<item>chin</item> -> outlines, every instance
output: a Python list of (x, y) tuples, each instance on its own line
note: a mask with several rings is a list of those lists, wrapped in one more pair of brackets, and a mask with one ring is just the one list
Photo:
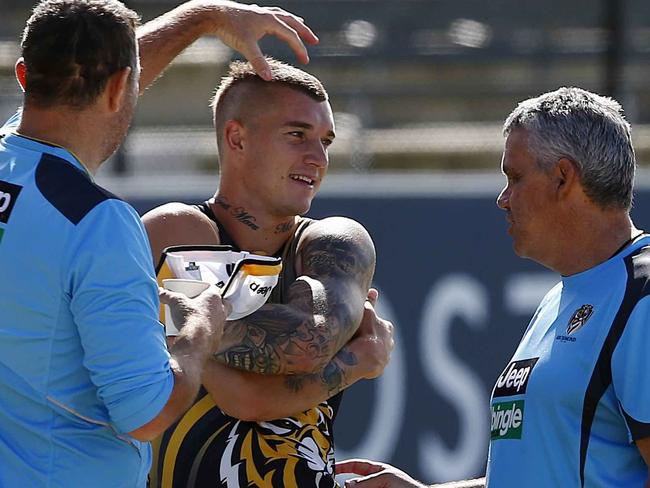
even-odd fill
[(527, 258), (528, 257), (525, 251), (525, 250), (520, 243), (513, 239), (513, 241), (512, 245), (514, 253), (519, 257), (523, 258)]
[(296, 215), (303, 215), (307, 213), (310, 209), (312, 200), (310, 198), (310, 200), (302, 202), (296, 203), (293, 207), (293, 214)]

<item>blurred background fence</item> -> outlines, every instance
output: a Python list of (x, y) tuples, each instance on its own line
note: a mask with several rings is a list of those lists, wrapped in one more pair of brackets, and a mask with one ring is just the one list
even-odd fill
[[(311, 61), (307, 69), (321, 79), (330, 93), (337, 126), (337, 139), (331, 150), (330, 174), (310, 215), (344, 214), (360, 220), (372, 232), (379, 251), (376, 284), (383, 292), (382, 311), (396, 322), (400, 341), (392, 364), (383, 379), (354, 387), (345, 397), (336, 437), (340, 455), (362, 455), (391, 461), (429, 482), (483, 474), (489, 429), (488, 398), (493, 383), (507, 361), (539, 298), (557, 277), (513, 256), (501, 214), (493, 203), (500, 186), (501, 122), (520, 100), (563, 86), (578, 86), (619, 99), (631, 124), (640, 167), (635, 218), (642, 227), (650, 206), (647, 166), (650, 160), (650, 10), (644, 0), (548, 0), (541, 2), (502, 0), (291, 0), (272, 2), (304, 17), (322, 40), (319, 46), (310, 49)], [(185, 51), (141, 99), (133, 127), (123, 148), (101, 170), (98, 179), (105, 187), (131, 201), (140, 212), (169, 199), (196, 201), (210, 196), (217, 184), (217, 159), (208, 100), (233, 53), (216, 39), (204, 38)], [(33, 2), (24, 0), (0, 0), (0, 116), (7, 118), (21, 102), (13, 76), (13, 65), (19, 53), (19, 37)], [(174, 0), (126, 0), (146, 21), (180, 3)], [(296, 58), (275, 40), (263, 41), (264, 51), (291, 63)]]
[[(650, 11), (643, 0), (549, 0), (542, 2), (523, 2), (515, 0), (295, 0), (274, 2), (305, 17), (321, 38), (320, 45), (309, 50), (312, 60), (308, 68), (324, 82), (330, 93), (336, 115), (338, 139), (332, 150), (332, 170), (336, 172), (419, 171), (495, 168), (501, 151), (500, 122), (519, 100), (565, 85), (575, 85), (616, 97), (623, 103), (635, 128), (635, 140), (641, 163), (649, 161), (650, 143), (650, 49)], [(214, 38), (204, 38), (186, 51), (143, 98), (131, 134), (121, 154), (105, 167), (104, 173), (136, 175), (165, 172), (204, 172), (217, 168), (208, 100), (233, 52)], [(12, 72), (18, 49), (19, 34), (29, 13), (29, 0), (1, 0), (3, 17), (0, 26), (0, 111), (7, 114), (20, 102)], [(176, 1), (142, 0), (126, 2), (147, 20), (180, 3)], [(267, 52), (291, 62), (295, 59), (278, 41), (270, 40), (264, 43)]]

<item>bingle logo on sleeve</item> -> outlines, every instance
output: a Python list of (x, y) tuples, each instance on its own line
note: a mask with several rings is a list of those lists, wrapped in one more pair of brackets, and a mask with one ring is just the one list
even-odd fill
[(0, 223), (8, 223), (9, 218), (22, 187), (0, 180)]
[(499, 377), (494, 390), (493, 397), (499, 397), (517, 395), (525, 393), (531, 372), (539, 358), (530, 359), (515, 361), (511, 362), (505, 370)]

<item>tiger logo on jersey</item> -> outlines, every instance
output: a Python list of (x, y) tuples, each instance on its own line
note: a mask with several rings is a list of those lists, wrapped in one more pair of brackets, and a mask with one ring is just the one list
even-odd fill
[(265, 422), (259, 422), (254, 429), (240, 421), (234, 421), (231, 428), (221, 430), (223, 441), (223, 456), (221, 460), (220, 471), (222, 486), (232, 487), (241, 486), (242, 477), (246, 480), (249, 486), (262, 487), (284, 486), (297, 488), (303, 486), (330, 488), (336, 486), (333, 477), (334, 454), (330, 439), (334, 411), (328, 404), (322, 404), (317, 407), (293, 417)]
[(570, 319), (567, 328), (566, 332), (570, 335), (574, 333), (584, 326), (589, 319), (593, 313), (593, 306), (589, 304), (585, 304), (578, 308), (574, 313)]

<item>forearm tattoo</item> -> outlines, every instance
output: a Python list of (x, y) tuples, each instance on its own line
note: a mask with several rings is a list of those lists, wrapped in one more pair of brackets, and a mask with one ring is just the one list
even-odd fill
[(347, 372), (349, 368), (359, 363), (355, 354), (343, 347), (329, 363), (323, 369), (320, 373), (305, 375), (288, 375), (285, 380), (286, 387), (294, 393), (299, 393), (304, 387), (306, 383), (313, 383), (318, 382), (322, 384), (330, 397), (336, 394), (348, 386), (347, 377)]
[(301, 253), (303, 274), (317, 280), (322, 285), (314, 286), (305, 280), (298, 279), (290, 286), (287, 304), (267, 304), (253, 314), (234, 323), (228, 323), (228, 327), (238, 327), (242, 332), (238, 343), (219, 353), (216, 358), (226, 365), (248, 371), (266, 374), (296, 374), (319, 370), (327, 366), (334, 368), (325, 375), (335, 384), (336, 369), (330, 361), (355, 332), (363, 313), (363, 300), (374, 270), (374, 251), (362, 249), (352, 239), (340, 236), (323, 236), (306, 243)]

